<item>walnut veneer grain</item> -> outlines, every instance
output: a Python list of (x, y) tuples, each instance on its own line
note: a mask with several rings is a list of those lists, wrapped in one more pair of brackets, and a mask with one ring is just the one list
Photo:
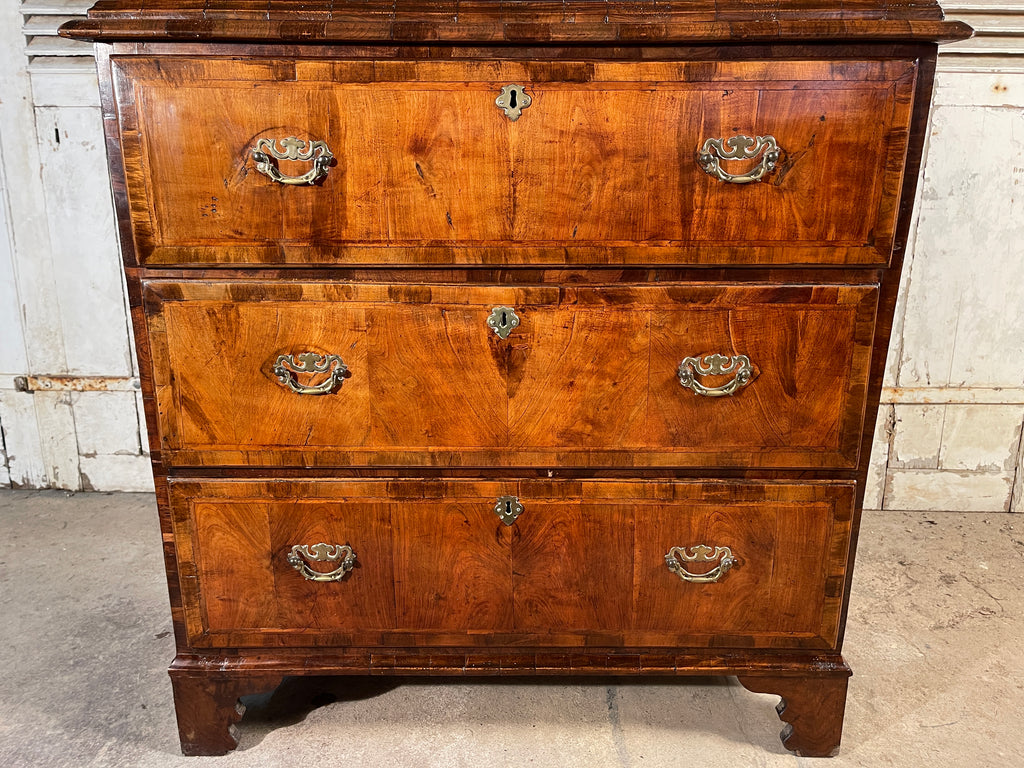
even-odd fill
[[(138, 353), (178, 654), (170, 669), (183, 752), (218, 755), (236, 746), (237, 699), (295, 674), (480, 675), (736, 675), (750, 689), (780, 694), (785, 745), (802, 755), (833, 755), (840, 742), (849, 668), (840, 655), (867, 465), (927, 120), (937, 43), (970, 34), (962, 24), (945, 23), (933, 0), (714, 2), (367, 1), (287, 2), (103, 0), (62, 34), (96, 41), (108, 157)], [(782, 149), (777, 166), (758, 183), (737, 186), (712, 179), (697, 164), (703, 140), (774, 134)], [(336, 160), (316, 185), (284, 187), (256, 171), (252, 151), (259, 138), (327, 141)], [(707, 399), (681, 387), (676, 369), (683, 357), (715, 354), (750, 356), (755, 376), (734, 395)], [(279, 355), (339, 354), (349, 371), (329, 395), (297, 395), (273, 370)], [(684, 582), (663, 560), (670, 548), (729, 546), (737, 562), (714, 583)], [(292, 546), (352, 546), (356, 565), (338, 581), (308, 581), (288, 559)], [(520, 84), (534, 101), (514, 123), (493, 103), (501, 86)], [(494, 306), (515, 307), (521, 324), (502, 340), (486, 325)], [(498, 497), (518, 497), (523, 513), (507, 524), (494, 512)], [(281, 160), (281, 172), (298, 174), (308, 166)]]
[[(154, 266), (204, 262), (245, 264), (474, 263), (497, 257), (503, 263), (819, 263), (886, 264), (891, 248), (914, 81), (914, 61), (573, 62), (482, 62), (222, 60), (115, 57), (114, 65), (136, 244), (143, 262)], [(770, 129), (784, 153), (769, 182), (737, 188), (708, 177), (695, 160), (706, 138), (768, 134)], [(336, 158), (323, 182), (308, 187), (284, 187), (256, 171), (252, 153), (258, 140), (291, 137), (326, 141)], [(527, 82), (533, 103), (515, 123), (501, 118), (493, 100), (505, 82)], [(285, 160), (282, 172), (301, 174), (303, 165)]]
[[(552, 463), (564, 466), (855, 467), (857, 459), (877, 295), (874, 286), (692, 285), (507, 287), (284, 282), (194, 281), (145, 283), (163, 459), (168, 465), (359, 466), (529, 466)], [(732, 398), (701, 399), (680, 385), (677, 370), (684, 357), (747, 354), (756, 369), (756, 378)], [(296, 395), (277, 379), (272, 368), (280, 354), (340, 354), (350, 373), (332, 394), (314, 397)], [(521, 324), (502, 340), (486, 325), (493, 306), (515, 306)]]

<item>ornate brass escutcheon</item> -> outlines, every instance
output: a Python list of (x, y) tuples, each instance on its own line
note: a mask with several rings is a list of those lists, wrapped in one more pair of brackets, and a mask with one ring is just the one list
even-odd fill
[[(279, 355), (273, 367), (273, 372), (284, 385), (294, 392), (305, 395), (322, 395), (331, 393), (337, 388), (348, 371), (347, 367), (339, 356), (331, 354), (321, 354), (310, 352), (293, 355)], [(295, 374), (306, 374), (315, 375), (327, 373), (330, 375), (318, 384), (300, 384)]]
[[(680, 384), (685, 388), (692, 390), (695, 394), (706, 397), (719, 397), (733, 394), (747, 385), (754, 377), (754, 371), (750, 359), (745, 355), (738, 355), (731, 357), (719, 354), (713, 354), (702, 357), (688, 357), (683, 359), (678, 368), (677, 374)], [(735, 374), (730, 382), (717, 387), (705, 387), (696, 376), (715, 376)]]
[[(258, 140), (252, 154), (257, 170), (277, 182), (288, 185), (312, 185), (326, 176), (333, 156), (325, 142), (317, 140), (307, 142), (293, 136), (277, 141), (266, 138)], [(306, 173), (299, 176), (289, 176), (282, 174), (275, 164), (271, 161), (271, 157), (281, 160), (298, 161), (313, 161), (313, 167)], [(279, 142), (282, 149), (276, 148)]]
[(520, 117), (522, 110), (530, 106), (532, 99), (525, 91), (523, 86), (511, 84), (502, 87), (500, 94), (495, 100), (495, 105), (502, 109), (510, 121), (516, 121)]
[[(721, 181), (736, 184), (745, 184), (759, 181), (768, 173), (775, 168), (780, 156), (780, 149), (775, 138), (769, 135), (752, 138), (744, 135), (739, 135), (724, 139), (709, 138), (705, 142), (698, 157), (698, 163), (707, 174)], [(722, 169), (720, 160), (751, 160), (764, 153), (756, 166), (743, 174), (730, 174)]]
[[(701, 544), (688, 548), (672, 547), (664, 559), (669, 570), (676, 574), (684, 581), (694, 583), (711, 583), (719, 581), (738, 561), (734, 558), (729, 547), (711, 547)], [(719, 563), (712, 569), (702, 573), (691, 573), (685, 565), (696, 562), (701, 563)]]
[(494, 507), (494, 511), (505, 525), (511, 526), (515, 521), (524, 511), (524, 507), (515, 496), (503, 496), (498, 499)]
[(499, 306), (493, 308), (491, 313), (487, 320), (487, 325), (502, 339), (506, 339), (513, 330), (520, 325), (520, 319), (513, 308), (505, 306)]
[[(322, 542), (312, 545), (297, 545), (293, 546), (287, 556), (288, 563), (300, 573), (307, 580), (321, 582), (341, 581), (354, 567), (356, 556), (351, 547), (347, 545), (333, 545)], [(325, 562), (340, 563), (339, 567), (329, 572), (323, 572), (315, 570), (309, 567), (309, 562)]]

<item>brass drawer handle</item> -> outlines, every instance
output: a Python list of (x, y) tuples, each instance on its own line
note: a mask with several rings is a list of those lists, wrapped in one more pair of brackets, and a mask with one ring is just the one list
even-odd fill
[[(711, 583), (719, 581), (738, 561), (734, 558), (729, 547), (711, 547), (701, 544), (688, 548), (673, 547), (665, 556), (665, 561), (669, 570), (677, 575), (684, 581), (694, 583)], [(705, 563), (719, 562), (712, 570), (697, 574), (688, 571), (686, 565), (694, 562)]]
[[(752, 138), (744, 135), (739, 135), (724, 139), (709, 138), (705, 142), (698, 157), (698, 163), (707, 174), (721, 181), (736, 184), (745, 184), (759, 181), (768, 173), (775, 168), (780, 156), (780, 149), (775, 138), (769, 135)], [(743, 174), (730, 174), (721, 168), (721, 160), (751, 160), (763, 152), (762, 158), (755, 167)]]
[[(272, 370), (280, 381), (292, 391), (304, 395), (322, 395), (332, 393), (348, 372), (348, 368), (339, 356), (331, 354), (320, 355), (316, 353), (309, 352), (296, 355), (279, 355)], [(304, 385), (299, 383), (296, 374), (308, 374), (315, 375), (329, 373), (328, 378), (315, 385)]]
[[(332, 545), (322, 542), (310, 546), (304, 545), (297, 545), (293, 546), (287, 556), (288, 563), (300, 573), (307, 580), (318, 582), (341, 581), (354, 567), (356, 556), (351, 547), (347, 545)], [(320, 572), (310, 568), (308, 562), (340, 562), (339, 567), (332, 572)]]
[(493, 308), (491, 313), (487, 320), (487, 324), (494, 332), (498, 336), (502, 339), (506, 339), (513, 330), (520, 325), (520, 319), (512, 307), (502, 306), (498, 306)]
[[(730, 357), (718, 354), (712, 354), (702, 357), (686, 357), (679, 365), (677, 373), (680, 384), (700, 396), (709, 397), (719, 397), (733, 394), (747, 385), (755, 377), (750, 359), (745, 355), (737, 355)], [(727, 383), (718, 387), (706, 387), (698, 381), (697, 376), (726, 375), (733, 373), (734, 377)]]
[[(277, 141), (266, 138), (258, 140), (252, 154), (257, 170), (277, 182), (288, 185), (312, 185), (326, 177), (333, 155), (324, 141), (315, 140), (306, 142), (296, 137), (289, 137), (279, 141), (282, 149), (277, 148)], [(302, 176), (289, 176), (282, 174), (270, 157), (280, 160), (301, 161), (313, 161), (313, 167)]]
[(512, 84), (501, 87), (500, 95), (495, 100), (495, 106), (501, 108), (510, 121), (516, 121), (520, 117), (522, 110), (530, 106), (532, 102), (532, 98), (526, 93), (523, 86)]

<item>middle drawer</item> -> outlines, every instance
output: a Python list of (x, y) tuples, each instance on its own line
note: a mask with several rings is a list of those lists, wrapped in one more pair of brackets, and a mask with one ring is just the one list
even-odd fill
[(342, 284), (325, 282), (149, 281), (144, 285), (163, 458), (170, 465), (537, 467), (541, 466), (851, 468), (857, 464), (877, 295), (876, 285), (787, 286), (696, 284), (501, 287), (491, 286)]

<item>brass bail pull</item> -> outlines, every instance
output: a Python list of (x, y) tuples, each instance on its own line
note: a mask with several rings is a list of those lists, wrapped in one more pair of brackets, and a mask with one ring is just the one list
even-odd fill
[[(754, 377), (754, 370), (750, 359), (745, 355), (736, 355), (731, 357), (719, 354), (712, 354), (701, 357), (687, 357), (682, 360), (677, 371), (678, 380), (682, 386), (703, 397), (720, 397), (734, 394), (752, 381)], [(726, 383), (716, 387), (706, 386), (699, 377), (730, 375), (734, 376)]]
[[(690, 548), (682, 547), (672, 547), (665, 556), (666, 565), (669, 570), (679, 576), (682, 581), (693, 583), (712, 583), (717, 582), (738, 562), (734, 557), (729, 547), (712, 547), (702, 544)], [(718, 563), (715, 567), (709, 570), (695, 573), (687, 569), (693, 563)]]
[[(770, 135), (751, 138), (742, 134), (727, 138), (710, 138), (706, 140), (698, 156), (698, 163), (707, 174), (720, 181), (735, 184), (745, 184), (759, 181), (777, 166), (781, 151), (775, 138)], [(732, 174), (725, 171), (722, 167), (722, 160), (752, 160), (760, 155), (760, 159), (754, 167), (744, 173)]]
[[(290, 550), (287, 556), (288, 563), (306, 579), (315, 582), (335, 582), (340, 581), (353, 569), (356, 559), (356, 555), (350, 546), (321, 542), (313, 545), (294, 545)], [(334, 570), (327, 572), (316, 570), (310, 567), (310, 563), (319, 563), (319, 562), (338, 563), (338, 567)]]
[[(332, 393), (338, 388), (349, 370), (338, 355), (306, 352), (295, 355), (279, 355), (273, 367), (273, 372), (280, 382), (293, 392), (303, 395), (323, 395)], [(299, 374), (306, 378), (314, 378), (327, 373), (326, 378), (316, 384), (310, 383), (306, 384), (300, 383)]]
[[(258, 140), (252, 154), (257, 170), (277, 182), (286, 185), (312, 185), (326, 177), (333, 155), (325, 142), (317, 140), (307, 142), (293, 136), (278, 141), (266, 138)], [(289, 176), (282, 173), (272, 159), (277, 160), (312, 162), (314, 167), (300, 176)]]

